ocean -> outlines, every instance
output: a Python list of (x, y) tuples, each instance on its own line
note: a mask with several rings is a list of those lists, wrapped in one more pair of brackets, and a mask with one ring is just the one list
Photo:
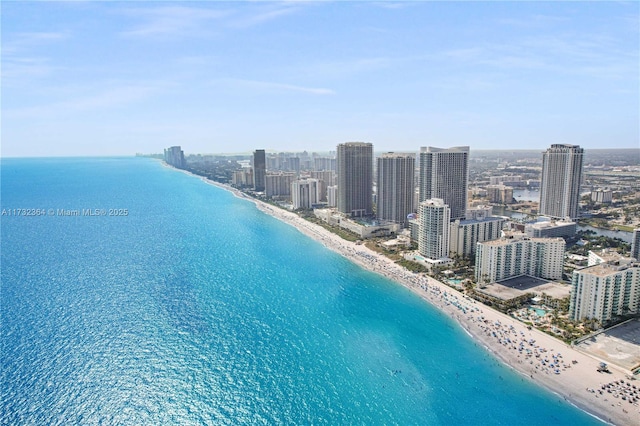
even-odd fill
[(502, 365), (452, 320), (402, 286), (363, 269), (224, 190), (147, 158), (3, 158), (1, 165), (1, 424), (6, 425), (150, 425), (265, 424), (532, 425), (602, 424)]

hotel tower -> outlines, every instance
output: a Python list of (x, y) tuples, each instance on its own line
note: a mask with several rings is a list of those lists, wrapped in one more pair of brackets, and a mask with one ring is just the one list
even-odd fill
[(371, 143), (357, 142), (350, 142), (337, 145), (337, 205), (338, 211), (353, 217), (359, 217), (371, 215), (373, 211), (372, 207), (373, 175), (373, 147)]
[(580, 188), (583, 163), (583, 149), (576, 145), (554, 144), (543, 154), (539, 214), (555, 218), (565, 218), (576, 219), (579, 215)]

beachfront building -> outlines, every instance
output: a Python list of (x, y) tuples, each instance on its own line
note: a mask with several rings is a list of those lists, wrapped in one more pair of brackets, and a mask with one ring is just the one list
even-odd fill
[(317, 179), (302, 179), (294, 181), (291, 185), (291, 190), (293, 206), (294, 209), (309, 209), (319, 202), (318, 190), (319, 188), (319, 183)]
[(418, 235), (418, 250), (420, 255), (428, 259), (435, 260), (447, 258), (449, 253), (449, 238), (450, 208), (442, 199), (431, 199), (420, 202), (418, 217), (419, 228)]
[(482, 286), (489, 283), (520, 275), (526, 275), (553, 280), (562, 278), (565, 245), (565, 241), (561, 238), (531, 238), (522, 233), (509, 232), (503, 237), (497, 240), (477, 243), (475, 267), (476, 282)]
[(290, 173), (281, 172), (277, 173), (267, 173), (265, 176), (265, 196), (272, 198), (285, 198), (289, 199), (291, 196), (291, 185), (295, 178), (295, 173)]
[(174, 167), (182, 169), (186, 168), (186, 162), (184, 157), (184, 153), (180, 146), (173, 146), (164, 150), (164, 161), (168, 164)]
[(254, 150), (253, 157), (253, 166), (254, 188), (255, 191), (260, 192), (265, 191), (266, 162), (265, 150)]
[(559, 144), (553, 144), (543, 155), (539, 213), (544, 216), (561, 219), (567, 218), (574, 219), (579, 218), (579, 210), (580, 188), (583, 164), (583, 154), (584, 150), (577, 145)]
[(569, 316), (573, 321), (580, 321), (586, 319), (595, 319), (603, 323), (619, 317), (640, 313), (640, 263), (624, 264), (615, 263), (603, 263), (579, 270), (574, 270), (572, 278), (572, 290), (570, 299)]
[(631, 247), (631, 257), (635, 258), (635, 259), (640, 261), (640, 228), (638, 229), (634, 229)]
[(249, 168), (244, 168), (242, 169), (233, 171), (231, 182), (233, 186), (238, 188), (253, 187), (253, 170)]
[(335, 185), (327, 187), (327, 203), (329, 207), (337, 207), (337, 196), (338, 192), (337, 185)]
[(359, 217), (372, 215), (373, 211), (373, 147), (371, 143), (357, 142), (350, 142), (337, 145), (337, 180), (338, 184), (337, 203), (338, 211), (351, 217)]
[(327, 187), (336, 185), (336, 179), (335, 172), (330, 170), (323, 171), (311, 171), (310, 176), (315, 179), (318, 179), (319, 183), (319, 201), (328, 201)]
[(377, 208), (376, 215), (378, 219), (397, 223), (404, 227), (408, 227), (408, 215), (414, 212), (414, 197), (415, 187), (414, 183), (415, 169), (415, 154), (386, 153), (377, 158)]
[(469, 146), (445, 149), (432, 147), (422, 147), (419, 154), (419, 202), (435, 198), (443, 200), (445, 204), (449, 206), (452, 220), (465, 218), (468, 198), (468, 176)]
[(575, 235), (577, 227), (575, 222), (567, 220), (543, 220), (533, 223), (525, 224), (525, 232), (529, 237), (540, 238), (563, 237), (569, 237)]
[(509, 219), (505, 217), (481, 216), (477, 218), (463, 220), (457, 219), (451, 222), (449, 226), (449, 251), (451, 255), (469, 256), (476, 253), (477, 243), (499, 239), (502, 231)]

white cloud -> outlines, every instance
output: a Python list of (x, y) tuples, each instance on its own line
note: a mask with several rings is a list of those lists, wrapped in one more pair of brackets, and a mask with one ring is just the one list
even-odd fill
[(126, 9), (120, 12), (128, 16), (142, 20), (144, 22), (130, 30), (125, 31), (120, 34), (135, 37), (173, 35), (187, 36), (200, 35), (203, 31), (207, 31), (207, 24), (213, 21), (229, 16), (230, 12), (225, 10), (217, 10), (206, 8), (182, 6), (161, 6), (163, 7)]
[(335, 91), (325, 88), (310, 87), (281, 83), (243, 79), (221, 79), (213, 82), (213, 84), (223, 84), (248, 89), (256, 93), (285, 93), (289, 92), (316, 95), (334, 95)]

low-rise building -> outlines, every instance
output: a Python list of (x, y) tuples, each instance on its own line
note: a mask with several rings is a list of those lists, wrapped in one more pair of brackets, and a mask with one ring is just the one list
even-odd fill
[(566, 221), (544, 220), (533, 223), (529, 223), (525, 225), (525, 232), (529, 237), (536, 238), (568, 237), (575, 235), (577, 228), (577, 223), (568, 220)]

